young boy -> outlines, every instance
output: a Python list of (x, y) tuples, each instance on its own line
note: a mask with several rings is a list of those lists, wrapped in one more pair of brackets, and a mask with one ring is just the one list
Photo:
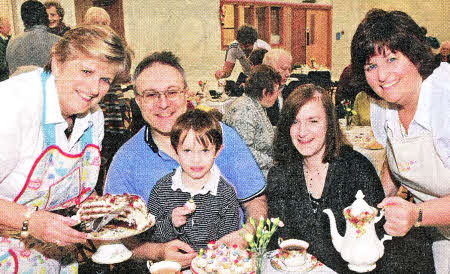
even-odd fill
[(155, 216), (157, 221), (150, 240), (156, 242), (167, 242), (177, 238), (187, 243), (198, 252), (202, 248), (206, 248), (209, 241), (216, 240), (230, 233), (239, 229), (240, 216), (237, 196), (234, 187), (227, 182), (214, 162), (223, 148), (222, 137), (222, 129), (220, 124), (211, 114), (199, 109), (195, 109), (187, 112), (178, 118), (171, 132), (171, 144), (177, 155), (181, 166), (159, 180), (151, 192), (148, 204), (150, 212)]

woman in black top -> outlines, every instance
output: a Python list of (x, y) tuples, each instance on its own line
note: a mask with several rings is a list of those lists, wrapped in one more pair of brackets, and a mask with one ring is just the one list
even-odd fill
[[(331, 209), (336, 217), (337, 229), (342, 236), (345, 232), (345, 219), (343, 215), (343, 209), (353, 203), (357, 190), (362, 190), (365, 196), (365, 200), (370, 206), (375, 206), (385, 197), (381, 183), (375, 169), (368, 159), (345, 144), (336, 117), (334, 105), (324, 89), (311, 84), (307, 84), (295, 89), (285, 102), (274, 143), (274, 154), (275, 166), (269, 171), (267, 187), (268, 209), (269, 217), (279, 217), (285, 223), (285, 227), (279, 229), (273, 237), (270, 246), (273, 249), (277, 248), (277, 242), (279, 237), (286, 239), (294, 238), (304, 240), (310, 243), (308, 252), (316, 256), (318, 260), (339, 273), (348, 272), (347, 264), (333, 246), (331, 240), (329, 219), (322, 211), (327, 208)], [(404, 270), (403, 265), (406, 261), (398, 258), (392, 265), (393, 257), (401, 256), (398, 251), (398, 247), (393, 247), (392, 252), (386, 249), (385, 256), (389, 257), (378, 264), (376, 271), (387, 271), (398, 266), (397, 270)], [(384, 219), (376, 224), (376, 229), (379, 236), (383, 235)]]

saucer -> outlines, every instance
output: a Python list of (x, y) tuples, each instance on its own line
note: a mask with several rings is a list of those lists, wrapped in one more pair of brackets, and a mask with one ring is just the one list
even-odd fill
[(269, 256), (273, 257), (270, 260), (271, 264), (274, 269), (286, 272), (301, 273), (308, 272), (315, 268), (319, 263), (319, 262), (316, 257), (312, 255), (307, 253), (306, 256), (305, 264), (301, 265), (302, 266), (290, 267), (286, 266), (283, 262), (282, 259), (277, 257), (277, 253), (278, 255), (279, 253), (278, 249)]
[(97, 251), (97, 252), (92, 255), (92, 261), (99, 264), (113, 264), (122, 262), (127, 260), (132, 256), (132, 252), (125, 247), (122, 243), (113, 243), (111, 244), (104, 244), (99, 247)]

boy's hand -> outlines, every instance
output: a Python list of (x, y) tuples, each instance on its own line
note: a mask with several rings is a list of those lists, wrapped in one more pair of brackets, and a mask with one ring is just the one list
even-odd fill
[(187, 219), (186, 215), (187, 215), (191, 214), (194, 210), (188, 208), (183, 206), (184, 207), (178, 207), (173, 210), (172, 215), (172, 221), (173, 225), (177, 228), (180, 227), (186, 223)]

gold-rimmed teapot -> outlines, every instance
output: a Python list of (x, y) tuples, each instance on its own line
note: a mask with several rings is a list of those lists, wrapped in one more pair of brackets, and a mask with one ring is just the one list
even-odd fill
[(391, 240), (393, 236), (385, 235), (380, 241), (376, 233), (375, 225), (384, 215), (383, 210), (378, 217), (378, 211), (376, 208), (369, 206), (364, 199), (364, 195), (360, 189), (356, 195), (356, 199), (351, 206), (345, 208), (343, 214), (346, 219), (346, 230), (344, 238), (337, 231), (335, 218), (333, 213), (329, 208), (322, 211), (328, 215), (330, 222), (330, 227), (333, 246), (341, 255), (344, 260), (348, 262), (349, 269), (358, 272), (365, 272), (372, 271), (376, 266), (376, 262), (384, 255), (384, 247), (383, 242), (386, 240)]

